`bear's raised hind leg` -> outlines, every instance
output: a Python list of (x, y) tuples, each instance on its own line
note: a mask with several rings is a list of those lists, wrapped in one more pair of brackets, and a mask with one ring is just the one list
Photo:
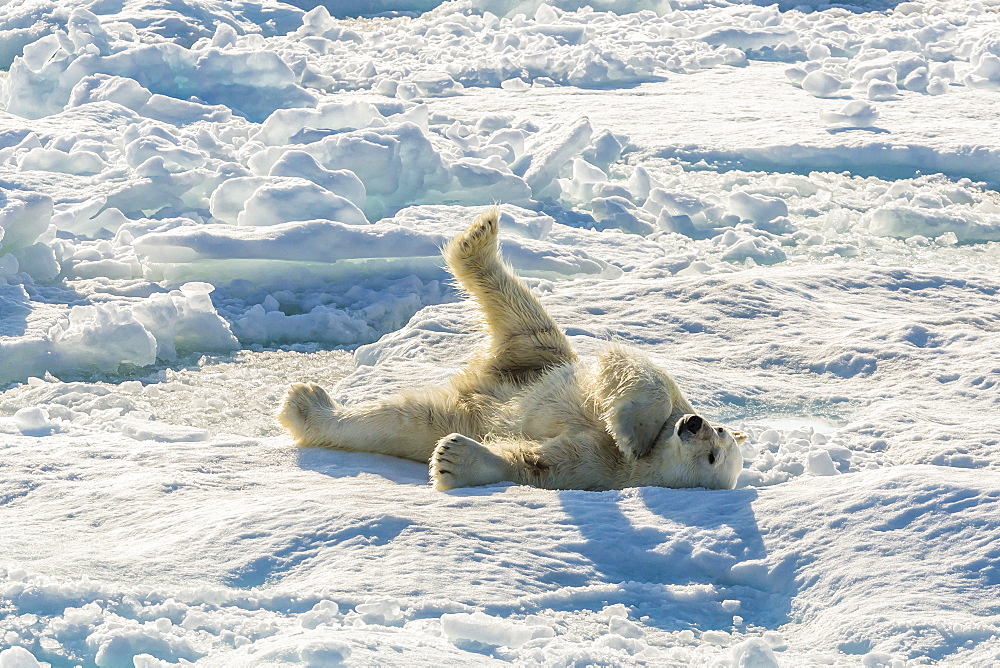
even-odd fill
[(514, 382), (531, 381), (545, 370), (576, 359), (567, 338), (528, 287), (501, 259), (498, 244), (499, 210), (495, 207), (482, 214), (444, 249), (444, 255), (450, 269), (463, 288), (475, 299), (483, 313), (490, 338), (488, 353), (472, 364), (472, 376), (491, 376)]

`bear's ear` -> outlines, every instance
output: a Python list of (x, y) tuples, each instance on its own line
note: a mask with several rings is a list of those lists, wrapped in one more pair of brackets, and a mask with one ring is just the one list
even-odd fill
[(747, 441), (749, 437), (746, 433), (737, 430), (729, 429), (730, 432), (734, 438), (737, 444), (740, 445)]

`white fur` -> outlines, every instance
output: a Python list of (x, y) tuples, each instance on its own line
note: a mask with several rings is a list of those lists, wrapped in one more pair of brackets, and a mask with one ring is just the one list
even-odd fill
[(639, 351), (612, 344), (590, 363), (578, 360), (567, 339), (529, 289), (501, 260), (498, 249), (498, 210), (491, 209), (480, 216), (444, 249), (445, 260), (462, 287), (482, 311), (488, 336), (485, 347), (448, 384), (415, 390), (362, 406), (345, 406), (333, 401), (321, 387), (311, 384), (293, 384), (277, 417), (300, 445), (387, 454), (430, 463), (430, 477), (438, 490), (487, 484), (506, 480), (553, 489), (615, 489), (638, 486), (733, 488), (742, 465), (738, 445), (746, 436), (711, 424), (697, 416), (671, 377)]

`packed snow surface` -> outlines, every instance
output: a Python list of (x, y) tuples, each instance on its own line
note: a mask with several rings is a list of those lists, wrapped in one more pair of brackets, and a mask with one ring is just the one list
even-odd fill
[[(41, 666), (426, 665), (992, 665), (1000, 662), (1000, 16), (999, 0), (742, 2), (727, 0), (325, 0), (71, 0), (0, 3), (0, 488), (0, 668)], [(505, 484), (443, 493), (429, 489), (425, 465), (380, 456), (296, 448), (271, 418), (289, 382), (319, 381), (345, 402), (360, 402), (449, 376), (479, 341), (476, 316), (449, 282), (438, 249), (486, 206), (501, 202), (502, 251), (586, 355), (615, 340), (643, 349), (672, 373), (700, 412), (750, 434), (736, 490), (548, 491)]]

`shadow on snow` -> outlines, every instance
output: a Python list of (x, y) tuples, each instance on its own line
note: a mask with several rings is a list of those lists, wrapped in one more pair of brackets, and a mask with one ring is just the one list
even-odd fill
[[(644, 623), (671, 631), (693, 628), (730, 630), (733, 626), (733, 615), (742, 616), (744, 624), (776, 629), (787, 621), (794, 592), (783, 586), (774, 587), (766, 569), (767, 551), (751, 505), (758, 495), (753, 489), (725, 490), (644, 488), (634, 490), (636, 500), (654, 519), (637, 526), (634, 512), (625, 512), (632, 491), (599, 493), (570, 490), (558, 492), (564, 511), (580, 531), (581, 542), (562, 545), (562, 550), (585, 557), (605, 582), (620, 585), (623, 592), (621, 600), (607, 600), (633, 606), (637, 617), (648, 617)], [(739, 601), (739, 608), (722, 607), (725, 600)], [(791, 565), (779, 564), (777, 570), (784, 570)]]

